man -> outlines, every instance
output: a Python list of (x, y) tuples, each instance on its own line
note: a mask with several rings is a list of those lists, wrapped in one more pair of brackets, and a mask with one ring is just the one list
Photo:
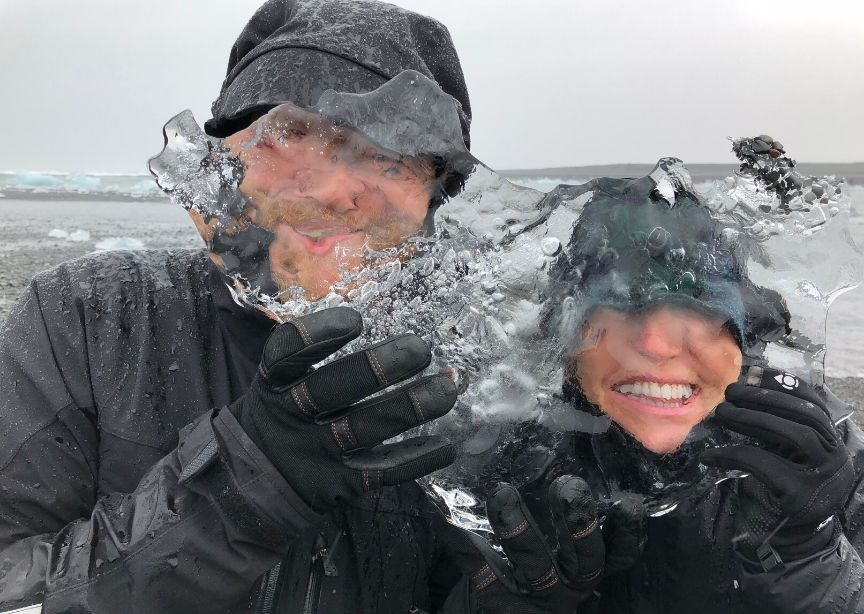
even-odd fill
[[(210, 248), (211, 258), (236, 286), (248, 291), (252, 285), (278, 301), (294, 298), (316, 301), (345, 284), (348, 277), (365, 267), (374, 268), (380, 260), (407, 259), (412, 255), (412, 246), (404, 242), (430, 223), (436, 206), (464, 181), (474, 162), (465, 148), (454, 101), (433, 82), (414, 71), (405, 71), (371, 94), (365, 104), (376, 107), (376, 119), (404, 133), (410, 129), (419, 139), (428, 134), (446, 134), (433, 145), (407, 151), (397, 142), (379, 144), (349, 125), (291, 104), (279, 105), (248, 127), (221, 141), (217, 154), (203, 148), (204, 166), (221, 168), (225, 165), (241, 168), (239, 186), (227, 186), (213, 205), (203, 211), (200, 205), (188, 208), (191, 217)], [(151, 161), (157, 177), (173, 171), (174, 159), (163, 154)], [(387, 104), (387, 97), (401, 98), (407, 95), (417, 100), (409, 106)], [(427, 125), (416, 125), (424, 113)], [(222, 214), (227, 201), (230, 214)], [(342, 99), (354, 96), (332, 93)]]
[(369, 251), (381, 251), (398, 246), (420, 229), (427, 214), (434, 190), (434, 171), (425, 160), (400, 156), (382, 149), (355, 131), (332, 125), (321, 117), (284, 104), (277, 108), (278, 113), (261, 118), (264, 126), (254, 125), (229, 137), (225, 143), (241, 157), (245, 170), (241, 188), (252, 203), (246, 210), (248, 223), (270, 229), (274, 236), (268, 252), (269, 269), (275, 283), (282, 290), (298, 286), (304, 288), (307, 300), (316, 300), (325, 296), (345, 272), (360, 269)]
[[(421, 437), (381, 446), (381, 442), (448, 412), (456, 397), (452, 381), (439, 374), (398, 386), (429, 365), (429, 348), (415, 335), (400, 335), (314, 370), (315, 365), (359, 335), (363, 322), (349, 309), (328, 309), (276, 327), (265, 315), (238, 305), (205, 251), (102, 254), (67, 263), (36, 277), (0, 330), (0, 414), (3, 424), (0, 466), (0, 603), (9, 608), (43, 601), (44, 612), (433, 612), (451, 595), (450, 608), (504, 605), (521, 612), (531, 596), (511, 597), (465, 539), (446, 524), (412, 480), (451, 463), (455, 450), (439, 437)], [(408, 68), (426, 75), (457, 100), (462, 134), (467, 145), (470, 108), (461, 69), (446, 30), (435, 21), (386, 4), (340, 0), (271, 0), (256, 13), (233, 47), (227, 77), (206, 129), (240, 148), (246, 127), (282, 102), (308, 109), (324, 90), (370, 92)], [(333, 277), (324, 257), (337, 242), (348, 242), (359, 226), (323, 226), (335, 207), (351, 206), (339, 197), (314, 207), (318, 221), (300, 221), (269, 205), (254, 188), (254, 164), (247, 195), (277, 241), (265, 242), (275, 282), (286, 286), (296, 283), (317, 296)], [(575, 598), (551, 570), (545, 551), (525, 568), (546, 579), (530, 589), (558, 604), (552, 611), (571, 611)], [(596, 523), (572, 505), (585, 491), (570, 487), (555, 493), (564, 531), (597, 537)], [(391, 200), (405, 222), (394, 242), (416, 225), (429, 205), (423, 181), (414, 182)], [(500, 528), (519, 519), (505, 491), (493, 521)], [(580, 551), (566, 548), (562, 558), (575, 570)], [(305, 274), (320, 262), (321, 285)], [(527, 542), (512, 558), (515, 562), (537, 545)], [(382, 221), (374, 220), (362, 232), (376, 234)], [(468, 584), (461, 572), (480, 574)], [(423, 164), (410, 170), (423, 177)]]

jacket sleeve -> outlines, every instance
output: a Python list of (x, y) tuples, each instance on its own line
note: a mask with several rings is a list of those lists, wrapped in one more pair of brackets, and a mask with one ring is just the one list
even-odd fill
[(89, 376), (86, 364), (70, 379), (68, 357), (82, 351), (72, 325), (68, 339), (48, 336), (35, 283), (18, 303), (0, 331), (0, 476), (0, 610), (43, 602), (43, 612), (225, 612), (249, 594), (258, 579), (283, 556), (296, 532), (320, 521), (290, 489), (281, 476), (251, 442), (228, 411), (210, 411), (181, 432), (178, 446), (149, 469), (133, 492), (98, 495), (98, 416), (79, 389)]
[(742, 587), (745, 600), (757, 611), (768, 613), (803, 613), (848, 614), (864, 612), (864, 565), (860, 555), (864, 550), (864, 468), (864, 439), (858, 426), (850, 421), (845, 426), (845, 442), (852, 456), (858, 479), (837, 527), (835, 538), (824, 551), (805, 560), (787, 563), (767, 572), (758, 571), (755, 565), (742, 565)]

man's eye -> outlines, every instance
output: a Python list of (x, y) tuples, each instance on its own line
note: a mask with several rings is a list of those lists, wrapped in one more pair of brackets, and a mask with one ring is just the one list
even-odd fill
[(392, 177), (402, 176), (404, 170), (404, 166), (400, 161), (383, 155), (376, 156), (374, 161), (377, 167), (381, 170), (382, 174)]
[(392, 168), (401, 166), (401, 162), (399, 160), (381, 153), (371, 152), (365, 152), (363, 156), (362, 156), (365, 160), (386, 171)]
[(289, 142), (294, 142), (303, 140), (306, 136), (306, 132), (304, 130), (297, 128), (290, 128), (282, 131), (279, 138), (280, 144), (284, 145)]

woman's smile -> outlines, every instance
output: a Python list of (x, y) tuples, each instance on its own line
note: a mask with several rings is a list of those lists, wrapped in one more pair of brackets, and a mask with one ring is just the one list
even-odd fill
[(724, 321), (693, 310), (663, 304), (646, 311), (634, 313), (608, 308), (598, 308), (591, 313), (582, 336), (585, 346), (573, 357), (576, 377), (587, 399), (596, 405), (614, 421), (638, 439), (647, 449), (659, 453), (672, 452), (681, 444), (693, 427), (704, 419), (722, 400), (727, 385), (737, 380), (742, 356), (736, 340), (724, 325)]

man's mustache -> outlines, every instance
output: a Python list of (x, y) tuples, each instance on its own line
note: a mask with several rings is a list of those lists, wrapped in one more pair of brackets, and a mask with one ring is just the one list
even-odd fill
[(343, 226), (353, 231), (365, 230), (367, 226), (365, 217), (359, 211), (350, 211), (343, 213), (336, 212), (325, 206), (307, 202), (302, 203), (292, 202), (284, 202), (282, 203), (272, 203), (273, 211), (272, 220), (276, 225), (283, 224), (295, 227), (311, 222)]

